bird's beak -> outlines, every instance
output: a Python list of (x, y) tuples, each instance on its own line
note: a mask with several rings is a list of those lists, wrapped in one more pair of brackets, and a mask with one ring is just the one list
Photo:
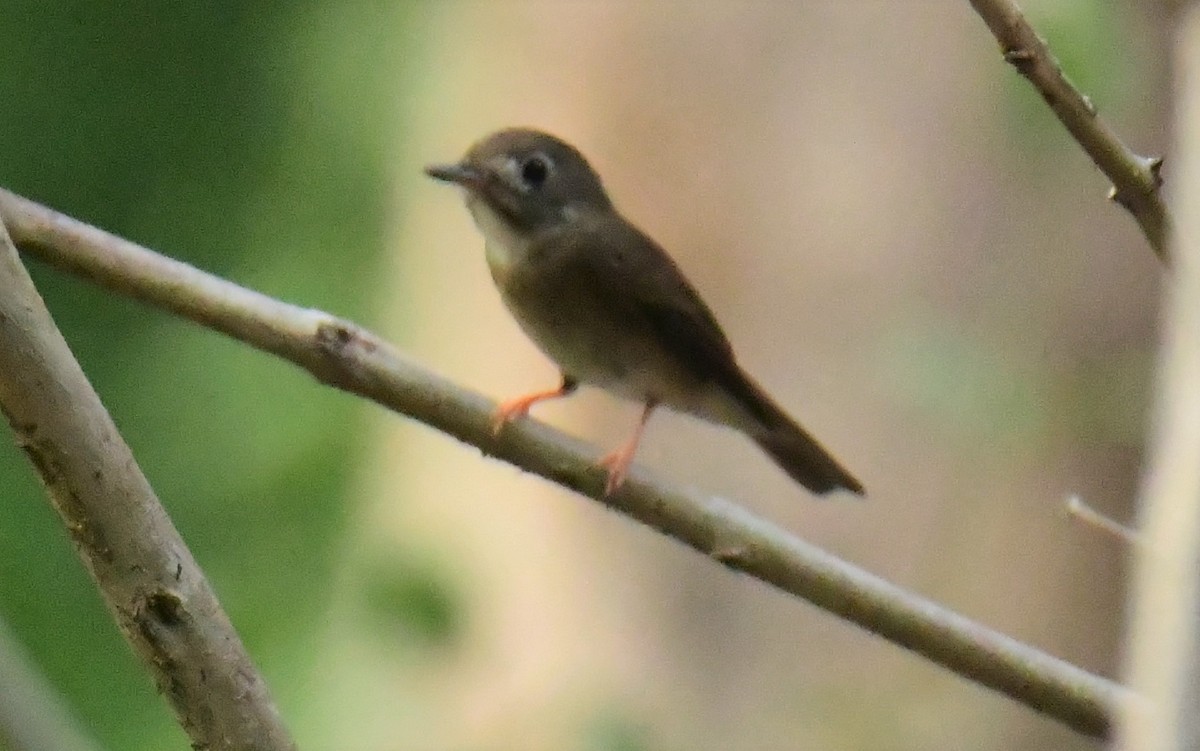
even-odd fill
[(432, 165), (425, 167), (426, 174), (435, 179), (460, 185), (469, 188), (477, 187), (483, 183), (483, 174), (476, 168), (466, 164), (460, 163), (459, 164), (437, 165)]

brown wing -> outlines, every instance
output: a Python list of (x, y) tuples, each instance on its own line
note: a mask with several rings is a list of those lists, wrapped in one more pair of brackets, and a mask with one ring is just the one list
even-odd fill
[(614, 316), (653, 336), (661, 349), (698, 380), (713, 382), (721, 386), (755, 415), (765, 419), (757, 393), (737, 365), (731, 345), (710, 310), (674, 262), (658, 244), (614, 213), (573, 222), (571, 230), (535, 244), (533, 252), (545, 253), (542, 260), (557, 267), (557, 273), (577, 279), (614, 310)]
[[(554, 232), (534, 243), (530, 251), (540, 257), (522, 266), (536, 270), (541, 282), (530, 280), (542, 295), (550, 295), (558, 314), (604, 318), (602, 327), (653, 340), (656, 349), (699, 382), (710, 382), (720, 387), (756, 419), (756, 426), (740, 426), (793, 478), (818, 494), (842, 487), (861, 495), (863, 486), (806, 431), (771, 400), (737, 365), (732, 348), (712, 313), (675, 264), (655, 242), (615, 215), (574, 222), (569, 232)], [(570, 288), (575, 293), (556, 294), (548, 288), (557, 286), (560, 291)]]

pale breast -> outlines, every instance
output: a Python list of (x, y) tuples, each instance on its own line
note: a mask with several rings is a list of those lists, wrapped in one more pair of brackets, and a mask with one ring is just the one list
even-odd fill
[(505, 219), (501, 218), (485, 201), (468, 194), (467, 206), (485, 241), (485, 256), (494, 281), (498, 285), (502, 286), (509, 275), (512, 266), (523, 257), (528, 247), (528, 242), (518, 235)]

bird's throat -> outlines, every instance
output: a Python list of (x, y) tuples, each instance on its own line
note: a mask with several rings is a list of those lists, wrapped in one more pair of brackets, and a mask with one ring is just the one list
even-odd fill
[(497, 285), (503, 286), (513, 266), (521, 261), (529, 247), (529, 239), (521, 232), (505, 217), (497, 212), (485, 201), (477, 197), (472, 196), (467, 198), (467, 206), (477, 226), (484, 238), (486, 259), (493, 278)]

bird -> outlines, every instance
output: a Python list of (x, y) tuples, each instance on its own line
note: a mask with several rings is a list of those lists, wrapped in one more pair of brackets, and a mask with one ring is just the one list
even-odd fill
[(665, 250), (617, 211), (595, 170), (577, 148), (555, 136), (533, 128), (506, 128), (478, 140), (459, 162), (426, 166), (427, 176), (461, 187), (468, 210), (483, 237), (487, 265), (503, 302), (523, 331), (561, 371), (559, 385), (500, 402), (491, 424), (497, 435), (507, 423), (525, 416), (534, 404), (572, 394), (582, 383), (643, 405), (640, 418), (630, 438), (597, 462), (606, 472), (605, 495), (616, 493), (624, 483), (650, 416), (660, 406), (738, 430), (750, 438), (794, 480), (818, 496), (840, 489), (865, 496), (863, 485), (781, 407), (743, 369), (713, 313)]

